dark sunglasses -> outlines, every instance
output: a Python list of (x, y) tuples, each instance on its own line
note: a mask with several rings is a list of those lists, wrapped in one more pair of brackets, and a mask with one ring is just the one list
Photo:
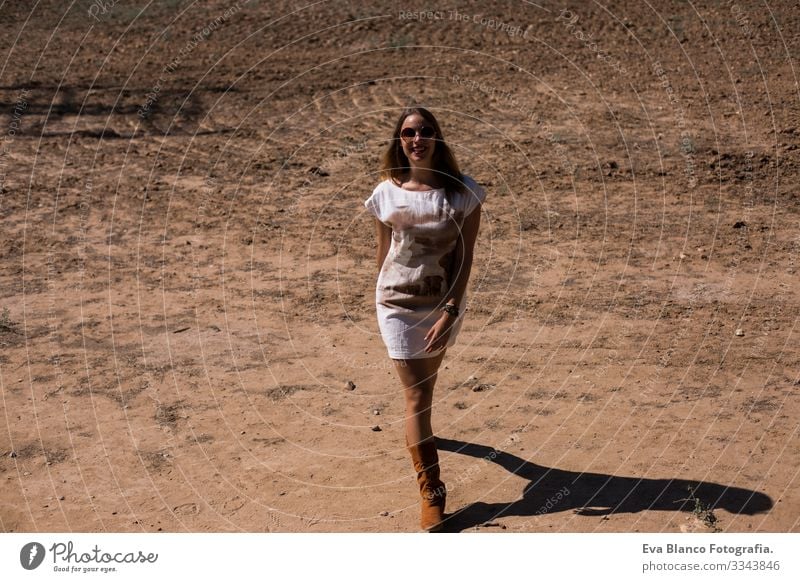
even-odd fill
[(434, 138), (436, 133), (434, 128), (430, 126), (423, 126), (417, 130), (413, 128), (409, 127), (403, 128), (400, 133), (401, 138), (407, 141), (410, 141), (414, 139), (417, 134), (423, 139), (430, 139)]

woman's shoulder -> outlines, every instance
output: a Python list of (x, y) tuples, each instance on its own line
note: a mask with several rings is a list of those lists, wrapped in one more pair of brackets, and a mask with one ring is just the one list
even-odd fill
[(390, 178), (386, 178), (379, 181), (375, 186), (373, 192), (378, 192), (387, 191), (391, 190), (391, 186), (394, 184)]
[(462, 205), (465, 215), (470, 215), (475, 208), (484, 202), (486, 197), (486, 193), (482, 186), (474, 179), (469, 175), (462, 173), (461, 178), (462, 188), (459, 205)]
[(376, 185), (368, 198), (364, 202), (365, 207), (374, 215), (379, 218), (382, 218), (387, 201), (387, 197), (384, 193), (387, 189), (387, 180), (383, 180)]
[(462, 190), (467, 193), (474, 192), (478, 190), (482, 190), (482, 188), (478, 182), (471, 176), (467, 174), (462, 173), (460, 180), (462, 186)]
[(486, 193), (483, 187), (473, 178), (469, 175), (461, 173), (461, 181), (464, 186), (464, 193), (472, 196), (476, 196), (481, 201), (485, 200)]
[(477, 183), (470, 175), (462, 173), (461, 175), (461, 179), (464, 184), (468, 187), (469, 187), (473, 186), (478, 184)]

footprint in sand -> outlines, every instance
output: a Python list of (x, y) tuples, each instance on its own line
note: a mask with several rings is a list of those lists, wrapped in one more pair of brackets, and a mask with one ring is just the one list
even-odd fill
[(240, 509), (244, 506), (246, 502), (241, 497), (237, 496), (223, 501), (223, 509), (227, 512), (234, 512)]
[(195, 503), (187, 503), (174, 507), (173, 511), (175, 515), (181, 515), (186, 516), (191, 515), (195, 515), (199, 514), (199, 506)]

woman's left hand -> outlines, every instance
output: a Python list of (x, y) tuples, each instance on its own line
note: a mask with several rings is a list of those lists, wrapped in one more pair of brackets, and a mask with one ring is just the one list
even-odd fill
[(426, 353), (436, 351), (446, 346), (450, 335), (450, 331), (457, 318), (445, 311), (428, 332), (424, 338), (428, 343), (425, 348)]

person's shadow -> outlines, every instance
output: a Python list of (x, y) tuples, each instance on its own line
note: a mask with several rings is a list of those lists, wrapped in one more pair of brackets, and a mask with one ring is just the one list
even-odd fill
[[(507, 503), (474, 502), (446, 516), (444, 532), (456, 532), (480, 525), (502, 516), (531, 516), (563, 511), (573, 510), (582, 515), (597, 516), (653, 510), (695, 512), (712, 528), (715, 517), (708, 510), (723, 509), (732, 513), (751, 515), (769, 510), (774, 505), (770, 497), (756, 491), (708, 482), (677, 479), (653, 479), (617, 476), (604, 474), (568, 471), (540, 466), (503, 451), (486, 446), (438, 437), (435, 438), (438, 449), (485, 459), (498, 464), (510, 472), (529, 481), (523, 490), (521, 498)], [(449, 488), (456, 488), (471, 478), (468, 472), (461, 476), (455, 475), (450, 481), (443, 479)]]

